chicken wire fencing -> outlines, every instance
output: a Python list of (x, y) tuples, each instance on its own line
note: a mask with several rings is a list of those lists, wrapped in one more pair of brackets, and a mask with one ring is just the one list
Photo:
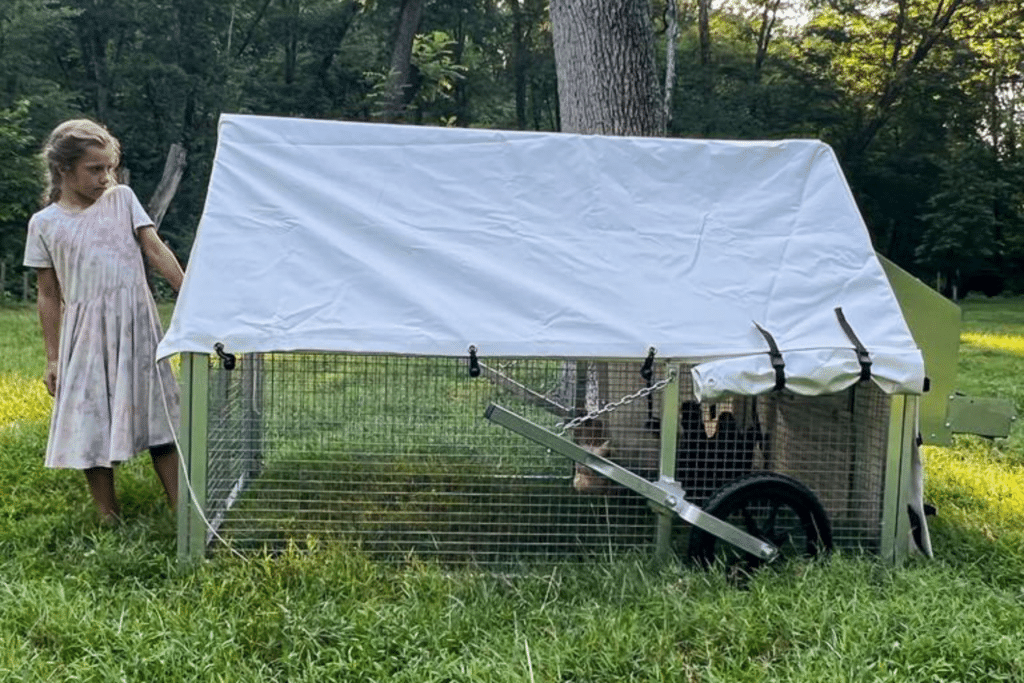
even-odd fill
[[(662, 395), (658, 390), (670, 368), (661, 360), (642, 374), (643, 361), (584, 361), (573, 359), (480, 359), (477, 376), (471, 376), (466, 358), (375, 356), (326, 353), (275, 353), (241, 355), (230, 371), (215, 357), (206, 358), (205, 459), (201, 476), (191, 475), (205, 518), (236, 551), (273, 551), (293, 542), (341, 542), (382, 560), (404, 560), (413, 555), (447, 564), (510, 565), (534, 561), (570, 561), (654, 545), (657, 514), (643, 497), (483, 418), (486, 407), (494, 402), (652, 480), (659, 475)], [(831, 519), (835, 546), (877, 550), (880, 544), (890, 399), (869, 382), (835, 395), (811, 398), (782, 393), (700, 405), (694, 400), (688, 372), (678, 373), (680, 400), (675, 474), (689, 501), (700, 506), (718, 488), (752, 471), (776, 471), (797, 478), (816, 494)], [(674, 547), (685, 540), (689, 527), (680, 521), (673, 528)], [(587, 414), (594, 416), (564, 431), (569, 419)]]

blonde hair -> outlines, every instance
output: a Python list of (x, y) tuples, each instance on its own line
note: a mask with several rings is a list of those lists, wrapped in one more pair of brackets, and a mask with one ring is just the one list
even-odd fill
[(47, 168), (47, 185), (42, 198), (43, 206), (59, 201), (61, 193), (61, 171), (70, 171), (91, 146), (112, 150), (117, 164), (120, 159), (120, 143), (104, 126), (89, 119), (82, 118), (65, 121), (59, 125), (52, 131), (43, 148), (42, 156)]

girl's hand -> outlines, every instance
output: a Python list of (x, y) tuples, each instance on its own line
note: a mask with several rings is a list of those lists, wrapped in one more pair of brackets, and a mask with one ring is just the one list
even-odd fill
[(43, 380), (48, 392), (51, 397), (55, 397), (58, 379), (58, 361), (49, 361), (47, 364)]

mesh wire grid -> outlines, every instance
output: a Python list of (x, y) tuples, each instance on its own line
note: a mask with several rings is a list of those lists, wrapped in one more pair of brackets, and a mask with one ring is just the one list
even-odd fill
[[(211, 358), (206, 515), (236, 549), (273, 549), (312, 538), (352, 545), (377, 558), (401, 560), (412, 554), (450, 564), (508, 565), (532, 561), (575, 561), (606, 553), (654, 545), (655, 515), (646, 500), (483, 418), (485, 407), (493, 401), (557, 433), (568, 418), (601, 409), (665, 376), (666, 368), (657, 362), (652, 380), (640, 376), (641, 361), (594, 362), (571, 359), (483, 359), (480, 377), (469, 377), (466, 359), (296, 353), (245, 355), (231, 372)], [(879, 545), (889, 406), (886, 395), (869, 383), (830, 397), (806, 398), (783, 394), (702, 405), (694, 402), (688, 372), (680, 376), (680, 423), (676, 475), (691, 502), (702, 504), (718, 487), (753, 470), (775, 470), (798, 478), (818, 495), (832, 521), (837, 545), (876, 549)], [(655, 391), (571, 429), (566, 436), (651, 479), (658, 476), (661, 394)], [(677, 535), (684, 539), (688, 527), (679, 522)]]

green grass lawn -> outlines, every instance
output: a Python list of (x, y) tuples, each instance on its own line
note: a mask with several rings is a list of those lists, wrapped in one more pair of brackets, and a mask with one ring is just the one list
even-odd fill
[[(177, 566), (174, 519), (144, 458), (118, 471), (126, 524), (115, 530), (98, 525), (81, 474), (42, 468), (50, 401), (38, 379), (44, 359), (33, 309), (0, 307), (0, 681), (522, 681), (526, 682), (719, 681), (1024, 681), (1024, 461), (1019, 430), (1001, 442), (960, 436), (953, 448), (926, 448), (927, 496), (939, 509), (931, 524), (936, 559), (913, 558), (901, 567), (889, 567), (872, 557), (841, 554), (824, 563), (795, 564), (759, 574), (743, 587), (681, 563), (659, 568), (646, 556), (621, 556), (587, 566), (555, 567), (515, 576), (449, 571), (413, 561), (401, 568), (373, 563), (355, 553), (326, 549), (242, 560), (226, 554), (196, 567)], [(1012, 398), (1024, 415), (1019, 378), (1024, 370), (1024, 299), (967, 300), (959, 384), (966, 393)]]

